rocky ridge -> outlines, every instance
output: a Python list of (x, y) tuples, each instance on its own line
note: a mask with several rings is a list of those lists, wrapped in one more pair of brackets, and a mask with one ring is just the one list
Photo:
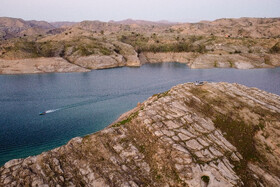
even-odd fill
[(189, 34), (202, 35), (207, 35), (210, 33), (217, 36), (222, 36), (229, 35), (235, 37), (241, 36), (258, 38), (265, 37), (278, 37), (280, 34), (280, 27), (279, 23), (280, 19), (278, 18), (250, 18), (245, 17), (241, 18), (226, 18), (218, 19), (214, 21), (203, 21), (196, 23), (188, 23), (178, 24), (171, 27), (172, 29), (177, 30), (183, 33)]
[(47, 31), (55, 29), (55, 27), (49, 23), (45, 21), (36, 21), (34, 20), (30, 21), (26, 21), (22, 19), (17, 18), (1, 17), (0, 18), (0, 38), (7, 39), (21, 36), (41, 34), (45, 34), (48, 32)]
[(255, 88), (249, 88), (238, 84), (220, 83), (206, 83), (201, 86), (197, 86), (192, 83), (186, 83), (174, 87), (169, 91), (153, 96), (132, 110), (124, 114), (115, 122), (104, 130), (82, 138), (78, 137), (73, 139), (66, 145), (44, 153), (24, 159), (11, 160), (0, 168), (0, 186), (134, 186), (247, 186), (280, 186), (280, 144), (280, 97)]

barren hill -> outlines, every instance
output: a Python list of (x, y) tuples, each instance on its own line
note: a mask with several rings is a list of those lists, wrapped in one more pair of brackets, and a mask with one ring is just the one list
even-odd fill
[(267, 37), (265, 38), (274, 37), (280, 37), (280, 18), (240, 18), (238, 19), (219, 19), (212, 22), (207, 22), (205, 21), (197, 23), (177, 25), (173, 26), (172, 28), (182, 33), (188, 34), (201, 35), (208, 35), (210, 34), (218, 36), (222, 36), (241, 37), (247, 37), (258, 38)]
[(125, 19), (127, 20), (115, 21), (109, 21), (112, 23), (116, 23), (126, 25), (147, 25), (145, 26), (150, 25), (167, 25), (172, 26), (170, 25), (175, 25), (176, 23), (171, 22), (163, 20), (161, 21), (151, 21), (141, 20)]
[(46, 31), (56, 28), (54, 26), (49, 23), (45, 21), (34, 21), (36, 20), (28, 21), (24, 21), (26, 20), (16, 18), (0, 17), (0, 38), (2, 38), (6, 39), (20, 36), (38, 34), (46, 34)]
[[(14, 67), (12, 60), (18, 60), (34, 58), (46, 58), (59, 57), (64, 59), (71, 64), (74, 64), (87, 69), (98, 69), (125, 66), (139, 66), (145, 63), (168, 62), (178, 62), (185, 63), (192, 68), (236, 68), (240, 69), (261, 68), (272, 68), (280, 65), (280, 18), (251, 18), (229, 19), (221, 19), (210, 22), (204, 21), (197, 23), (175, 24), (163, 24), (158, 22), (154, 22), (138, 20), (126, 20), (117, 22), (85, 21), (78, 23), (57, 23), (58, 29), (46, 22), (30, 21), (25, 21), (21, 19), (7, 18), (0, 18), (0, 25), (0, 56), (1, 62), (0, 67), (0, 71), (8, 73), (5, 69), (13, 69), (21, 74), (20, 66)], [(34, 71), (34, 67), (30, 67), (30, 72)], [(65, 24), (69, 26), (62, 26)]]

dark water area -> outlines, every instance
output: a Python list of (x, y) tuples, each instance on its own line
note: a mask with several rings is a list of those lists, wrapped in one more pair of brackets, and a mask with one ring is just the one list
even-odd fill
[[(186, 65), (177, 63), (164, 63), (160, 64), (147, 64), (139, 68), (128, 68), (128, 67), (112, 69), (100, 70), (84, 73), (61, 73), (41, 74), (19, 75), (0, 75), (0, 166), (9, 160), (16, 158), (22, 158), (40, 153), (62, 145), (68, 142), (73, 137), (86, 135), (101, 130), (117, 119), (119, 115), (135, 107), (138, 102), (142, 102), (154, 94), (165, 91), (178, 84), (188, 82), (199, 80), (219, 82), (236, 82), (251, 87), (255, 87), (280, 95), (280, 68), (270, 69), (236, 70), (238, 69), (189, 69)], [(48, 111), (46, 115), (39, 116), (39, 112)]]

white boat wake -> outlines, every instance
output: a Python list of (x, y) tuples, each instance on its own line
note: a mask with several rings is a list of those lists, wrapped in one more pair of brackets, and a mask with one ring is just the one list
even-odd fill
[[(141, 93), (141, 91), (150, 90), (150, 88), (154, 88), (156, 87), (160, 88), (165, 85), (168, 84), (175, 82), (181, 82), (186, 79), (178, 79), (170, 81), (166, 81), (164, 80), (163, 82), (154, 84), (155, 85), (151, 85), (147, 88), (139, 90), (130, 91), (123, 94), (117, 94), (109, 96), (107, 95), (105, 98), (104, 95), (102, 99), (102, 97), (98, 97), (93, 99), (91, 99), (76, 103), (60, 107), (61, 108), (47, 110), (44, 112), (39, 113), (39, 115), (43, 115), (51, 113), (58, 111), (60, 111), (72, 108), (80, 107), (82, 106), (91, 104), (107, 100), (112, 99), (119, 97), (123, 97), (129, 95)], [(206, 80), (210, 82), (212, 80)]]
[(45, 113), (50, 113), (60, 110), (60, 108), (56, 109), (53, 109), (45, 111)]
[(62, 109), (63, 108), (57, 108), (59, 109), (54, 109), (43, 111), (45, 112), (40, 112), (39, 115), (45, 115), (46, 114), (55, 112)]

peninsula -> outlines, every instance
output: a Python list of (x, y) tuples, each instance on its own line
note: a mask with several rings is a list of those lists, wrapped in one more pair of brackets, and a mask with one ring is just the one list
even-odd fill
[(0, 186), (119, 186), (245, 186), (280, 186), (280, 96), (254, 88), (250, 88), (242, 85), (220, 82), (222, 83), (207, 83), (200, 85), (189, 83), (178, 85), (163, 93), (157, 94), (152, 96), (132, 110), (124, 114), (115, 122), (103, 130), (87, 136), (74, 138), (66, 145), (41, 154), (23, 159), (16, 159), (8, 162), (0, 168)]

